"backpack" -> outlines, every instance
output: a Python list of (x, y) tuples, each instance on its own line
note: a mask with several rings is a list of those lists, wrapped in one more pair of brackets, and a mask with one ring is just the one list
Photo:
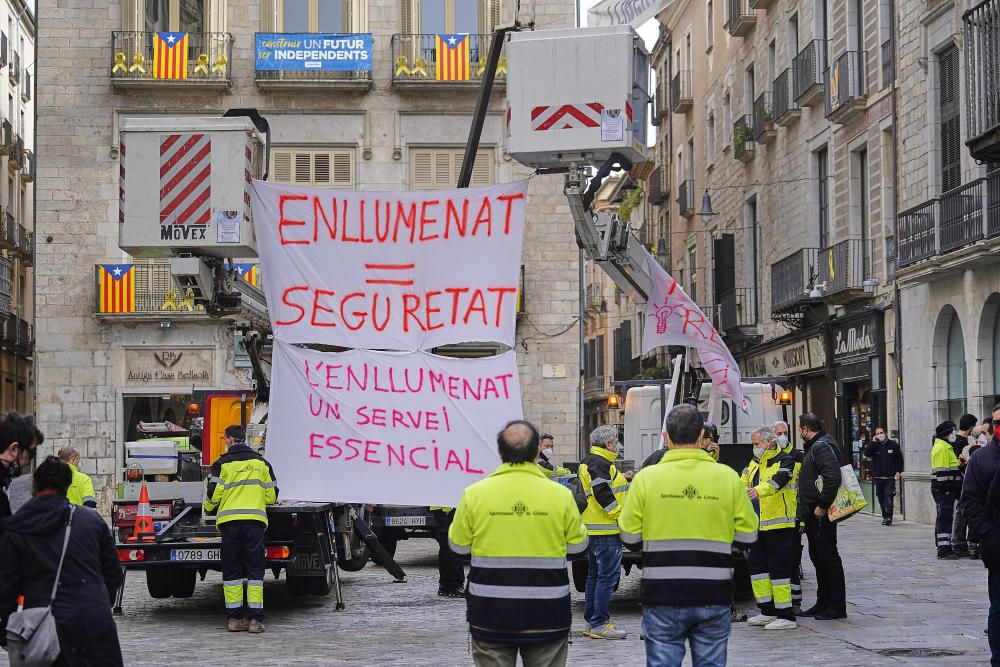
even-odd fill
[(584, 490), (578, 476), (573, 476), (567, 480), (568, 482), (568, 486), (573, 495), (574, 500), (581, 515), (587, 508), (589, 499), (588, 495)]

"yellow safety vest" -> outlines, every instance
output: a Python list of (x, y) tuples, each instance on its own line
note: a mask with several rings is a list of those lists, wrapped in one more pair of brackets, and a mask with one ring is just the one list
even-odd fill
[(643, 604), (679, 606), (730, 605), (733, 592), (733, 545), (747, 547), (757, 540), (758, 519), (737, 473), (727, 466), (716, 464), (706, 451), (692, 448), (676, 448), (667, 451), (659, 464), (642, 469), (633, 480), (619, 522), (623, 542), (631, 549), (642, 549), (643, 557), (641, 597)]
[(958, 459), (951, 444), (941, 438), (934, 438), (931, 453), (931, 463), (932, 485), (956, 485), (962, 482)]
[(229, 521), (242, 520), (260, 521), (267, 527), (266, 505), (276, 503), (278, 491), (272, 468), (266, 460), (243, 443), (238, 443), (218, 458), (212, 466), (203, 507), (207, 514), (217, 513), (217, 525), (221, 526)]
[(566, 636), (571, 626), (570, 595), (566, 555), (585, 552), (588, 542), (587, 533), (571, 492), (564, 486), (552, 483), (535, 463), (504, 464), (488, 477), (465, 488), (448, 534), (451, 550), (461, 554), (471, 554), (468, 591), (468, 618), (471, 634), (478, 639), (498, 642), (553, 641)]
[(612, 535), (620, 533), (617, 520), (621, 513), (621, 508), (628, 493), (629, 483), (622, 473), (618, 471), (614, 464), (617, 454), (602, 447), (594, 446), (580, 464), (578, 470), (579, 481), (588, 498), (588, 504), (582, 516), (590, 535)]
[(79, 471), (73, 464), (69, 464), (72, 474), (72, 480), (66, 494), (68, 502), (80, 506), (87, 502), (92, 502), (96, 505), (96, 497), (92, 482), (88, 475)]
[(797, 503), (796, 497), (797, 489), (796, 460), (790, 452), (780, 449), (766, 450), (759, 462), (752, 459), (740, 478), (745, 488), (749, 489), (753, 483), (754, 477), (758, 476), (757, 483), (754, 487), (758, 494), (760, 511), (759, 530), (764, 531), (796, 527)]

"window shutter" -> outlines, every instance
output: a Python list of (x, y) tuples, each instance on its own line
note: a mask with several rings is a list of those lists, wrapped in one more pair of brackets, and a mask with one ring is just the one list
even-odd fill
[(274, 150), (272, 153), (272, 162), (270, 172), (271, 179), (276, 182), (284, 183), (288, 183), (292, 182), (292, 172), (291, 168), (292, 158), (292, 153), (289, 151), (282, 151)]
[(367, 8), (367, 0), (349, 0), (348, 6), (349, 20), (345, 25), (349, 25), (352, 33), (368, 33)]
[(413, 155), (413, 168), (412, 181), (411, 185), (413, 189), (427, 189), (433, 187), (432, 153), (426, 151), (415, 151)]
[(297, 184), (309, 184), (313, 181), (312, 162), (312, 155), (307, 152), (294, 153), (294, 163), (293, 182)]
[(206, 23), (208, 32), (215, 33), (223, 33), (227, 31), (226, 3), (225, 0), (209, 0), (207, 3), (207, 18)]
[(281, 150), (272, 150), (271, 178), (273, 182), (323, 187), (350, 188), (354, 187), (354, 149), (321, 150), (317, 151), (288, 149)]
[(124, 0), (122, 7), (122, 30), (131, 32), (144, 30), (145, 26), (144, 18), (145, 10), (145, 4), (143, 0)]
[(418, 34), (419, 30), (418, 0), (400, 0), (400, 9), (401, 15), (400, 30), (401, 34), (406, 35)]
[[(471, 185), (488, 185), (493, 182), (492, 173), (493, 168), (492, 151), (478, 151), (476, 155), (476, 161), (473, 170), (471, 181)], [(456, 183), (457, 181), (457, 173), (460, 172), (463, 155), (460, 151), (458, 157), (458, 166), (456, 172)]]
[[(456, 187), (464, 154), (463, 149), (413, 149), (411, 153), (411, 189), (444, 189)], [(487, 185), (493, 182), (493, 150), (478, 150), (470, 185)]]
[(327, 153), (315, 153), (313, 156), (313, 165), (312, 184), (319, 186), (327, 186), (332, 183), (331, 160), (331, 154)]
[(261, 5), (261, 32), (277, 32), (277, 5), (282, 0), (262, 0)]
[(502, 21), (501, 10), (501, 0), (479, 0), (479, 6), (480, 26), (482, 34), (491, 34)]
[(337, 187), (353, 188), (354, 184), (354, 155), (353, 151), (341, 151), (333, 153), (333, 176), (331, 184)]
[(939, 133), (941, 169), (941, 191), (945, 192), (961, 185), (961, 141), (959, 95), (960, 86), (959, 79), (959, 56), (957, 47), (951, 46), (939, 55), (939, 103), (941, 124)]

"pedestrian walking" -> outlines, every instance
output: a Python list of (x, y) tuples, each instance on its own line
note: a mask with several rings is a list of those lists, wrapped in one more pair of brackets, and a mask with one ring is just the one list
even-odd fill
[(58, 457), (69, 465), (73, 476), (72, 482), (67, 492), (67, 499), (75, 505), (86, 506), (96, 509), (97, 503), (93, 485), (89, 476), (79, 470), (80, 452), (74, 447), (64, 447), (59, 450)]
[(896, 494), (896, 481), (900, 478), (904, 468), (904, 460), (902, 451), (898, 442), (888, 438), (884, 427), (878, 425), (874, 430), (875, 435), (872, 440), (864, 449), (864, 456), (872, 460), (872, 475), (875, 486), (876, 496), (881, 507), (882, 519), (882, 525), (891, 526), (894, 512), (894, 498)]
[(618, 518), (628, 490), (628, 480), (617, 468), (615, 462), (621, 450), (617, 427), (613, 425), (601, 425), (590, 433), (590, 452), (579, 465), (578, 474), (581, 485), (588, 498), (588, 504), (582, 515), (589, 535), (588, 572), (586, 585), (584, 618), (587, 624), (586, 636), (597, 639), (617, 640), (626, 638), (627, 633), (616, 628), (610, 621), (610, 600), (619, 581), (623, 550), (619, 535)]
[(454, 513), (454, 508), (437, 506), (429, 508), (436, 521), (435, 538), (439, 545), (438, 558), (438, 566), (439, 580), (438, 595), (443, 597), (462, 598), (466, 597), (465, 580), (465, 572), (462, 558), (449, 547), (448, 536)]
[[(0, 645), (6, 641), (6, 624), (9, 617), (17, 608), (19, 595), (24, 595), (24, 608), (46, 607), (50, 604), (61, 555), (66, 549), (52, 610), (59, 638), (61, 653), (55, 664), (66, 666), (114, 666), (123, 664), (116, 626), (112, 617), (111, 608), (118, 589), (124, 580), (113, 538), (105, 522), (97, 512), (89, 508), (72, 506), (67, 500), (66, 492), (72, 482), (72, 474), (67, 464), (56, 457), (47, 457), (38, 467), (33, 477), (36, 494), (7, 523), (6, 530), (0, 537), (0, 563), (4, 564), (0, 584)], [(9, 425), (0, 425), (2, 437), (13, 438)]]
[[(771, 425), (775, 435), (775, 441), (780, 449), (793, 456), (796, 464), (794, 470), (794, 482), (796, 490), (795, 496), (797, 501), (797, 486), (804, 454), (803, 450), (795, 447), (789, 438), (790, 428), (787, 422), (780, 420)], [(797, 518), (796, 523), (796, 534), (794, 548), (794, 556), (795, 560), (792, 573), (792, 594), (793, 610), (797, 615), (801, 615), (802, 609), (801, 568), (802, 551), (801, 536), (801, 523)]]
[(738, 475), (729, 466), (717, 465), (703, 447), (703, 420), (695, 405), (676, 405), (667, 416), (665, 435), (669, 449), (660, 463), (639, 472), (630, 490), (620, 520), (623, 541), (633, 550), (642, 550), (642, 626), (648, 667), (681, 666), (689, 643), (694, 667), (724, 666), (727, 662), (727, 643), (731, 628), (730, 605), (734, 591), (732, 544), (747, 548), (756, 540), (758, 519)]
[(753, 458), (740, 477), (759, 520), (758, 538), (748, 552), (748, 564), (753, 592), (760, 612), (746, 622), (752, 626), (763, 626), (765, 630), (786, 630), (797, 628), (792, 597), (792, 577), (800, 541), (796, 523), (795, 471), (796, 463), (794, 456), (778, 447), (773, 430), (769, 427), (761, 427), (752, 432)]
[(980, 547), (980, 555), (988, 574), (988, 589), (989, 605), (987, 631), (993, 667), (1000, 667), (1000, 474), (1000, 443), (997, 439), (996, 427), (1000, 425), (1000, 404), (996, 404), (992, 412), (993, 437), (988, 443), (971, 456), (964, 478), (960, 504), (969, 526), (970, 534), (977, 537)]
[(961, 558), (952, 549), (952, 535), (955, 504), (961, 492), (962, 480), (959, 470), (959, 462), (955, 453), (954, 444), (957, 440), (956, 424), (949, 420), (937, 425), (931, 451), (931, 494), (936, 504), (935, 543), (938, 558), (951, 560)]
[(570, 490), (562, 485), (553, 483), (534, 462), (539, 448), (539, 433), (528, 421), (512, 421), (498, 435), (498, 449), (502, 463), (494, 473), (466, 488), (456, 509), (449, 535), (450, 547), (457, 553), (471, 556), (467, 605), (473, 662), (480, 667), (514, 667), (519, 653), (525, 667), (559, 667), (566, 664), (571, 617), (569, 579), (566, 564), (567, 554), (581, 554), (587, 549), (588, 535)]
[[(263, 633), (263, 581), (265, 561), (264, 534), (268, 524), (266, 506), (276, 502), (278, 494), (277, 484), (271, 465), (260, 455), (245, 444), (245, 431), (243, 426), (236, 424), (225, 428), (225, 442), (228, 450), (212, 464), (204, 505), (205, 513), (217, 515), (216, 523), (222, 535), (223, 592), (227, 610), (229, 631), (249, 631), (253, 633)], [(246, 580), (246, 611), (244, 611), (244, 580)]]
[(804, 443), (804, 453), (799, 476), (797, 506), (798, 518), (807, 537), (810, 558), (816, 571), (817, 599), (813, 606), (802, 612), (801, 616), (811, 616), (819, 620), (846, 619), (846, 584), (843, 566), (837, 544), (837, 526), (829, 520), (828, 511), (834, 501), (841, 482), (840, 468), (845, 458), (840, 447), (823, 429), (822, 421), (814, 414), (806, 413), (799, 417), (799, 431)]

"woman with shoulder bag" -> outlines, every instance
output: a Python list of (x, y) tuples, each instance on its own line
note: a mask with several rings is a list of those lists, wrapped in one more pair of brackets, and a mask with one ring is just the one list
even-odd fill
[[(18, 596), (24, 595), (24, 610), (51, 606), (61, 652), (53, 664), (69, 666), (121, 666), (123, 660), (111, 608), (116, 592), (124, 580), (111, 533), (99, 513), (89, 507), (71, 507), (65, 495), (73, 476), (68, 465), (56, 457), (48, 457), (34, 473), (34, 497), (9, 519), (0, 538), (0, 562), (3, 568), (0, 578), (0, 644), (8, 641), (8, 621), (14, 630)], [(57, 571), (61, 572), (57, 585), (55, 580)], [(19, 664), (12, 655), (11, 664)]]

